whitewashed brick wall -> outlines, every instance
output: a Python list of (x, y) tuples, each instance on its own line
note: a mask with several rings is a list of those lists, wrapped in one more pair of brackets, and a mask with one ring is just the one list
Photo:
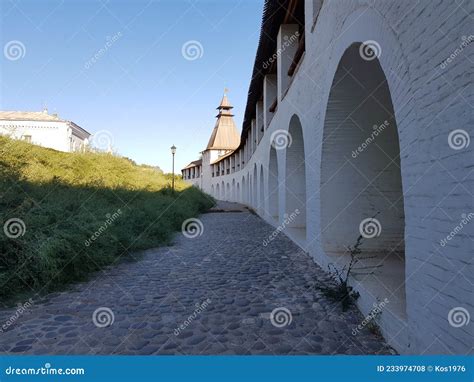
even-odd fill
[[(442, 68), (441, 64), (462, 44), (462, 36), (472, 36), (472, 1), (457, 2), (443, 1), (324, 1), (313, 30), (313, 1), (306, 1), (306, 50), (303, 62), (255, 152), (240, 171), (221, 177), (204, 179), (205, 191), (223, 181), (237, 184), (241, 193), (235, 199), (249, 203), (248, 178), (253, 172), (255, 163), (264, 167), (265, 211), (260, 215), (275, 226), (276, 200), (270, 191), (277, 186), (271, 175), (278, 173), (279, 181), (278, 207), (280, 220), (285, 212), (285, 179), (287, 158), (285, 150), (274, 151), (278, 159), (278, 170), (274, 167), (275, 161), (271, 161), (270, 135), (279, 129), (288, 130), (291, 118), (295, 113), (301, 122), (304, 140), (306, 187), (306, 227), (308, 240), (302, 245), (319, 264), (325, 268), (330, 261), (321, 238), (323, 224), (328, 218), (320, 204), (325, 197), (320, 188), (338, 162), (327, 163), (326, 173), (321, 173), (326, 113), (331, 88), (341, 57), (352, 44), (374, 39), (381, 47), (379, 62), (386, 77), (395, 115), (399, 141), (403, 198), (393, 212), (386, 211), (379, 217), (392, 243), (404, 232), (405, 238), (406, 317), (402, 320), (393, 317), (389, 312), (382, 314), (381, 326), (386, 339), (401, 352), (418, 354), (425, 353), (465, 354), (471, 350), (472, 324), (456, 327), (449, 324), (448, 317), (451, 309), (461, 307), (474, 314), (472, 292), (473, 223), (467, 226), (443, 247), (440, 243), (461, 221), (462, 215), (473, 212), (473, 143), (464, 149), (453, 150), (448, 143), (448, 136), (454, 129), (464, 129), (472, 139), (474, 94), (472, 80), (472, 63), (474, 59), (474, 43), (466, 47)], [(364, 132), (355, 130), (354, 136), (330, 143), (326, 148), (332, 152), (333, 159), (351, 155), (352, 143), (363, 138)], [(331, 232), (337, 242), (341, 242), (341, 235), (354, 235), (361, 212), (356, 209), (346, 216), (345, 227)], [(393, 175), (394, 167), (376, 183), (378, 188), (394, 190), (399, 186)], [(342, 188), (360, 187), (354, 171), (343, 174), (347, 182), (337, 185)], [(359, 166), (369, 179), (379, 167), (365, 162), (361, 154)], [(372, 298), (362, 294), (359, 305), (365, 314), (370, 310)], [(379, 196), (374, 189), (366, 203), (358, 203), (359, 209), (376, 203)], [(392, 146), (382, 137), (379, 144), (397, 151), (396, 141)], [(402, 205), (404, 210), (404, 228), (399, 231), (400, 223)], [(383, 156), (369, 156), (385, 164)], [(334, 204), (338, 201), (334, 192)], [(380, 114), (375, 120), (384, 118)]]

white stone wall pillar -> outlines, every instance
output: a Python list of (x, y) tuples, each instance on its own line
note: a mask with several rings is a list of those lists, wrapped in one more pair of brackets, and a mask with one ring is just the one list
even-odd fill
[(264, 129), (266, 130), (268, 127), (271, 119), (274, 113), (270, 112), (270, 108), (275, 100), (277, 95), (277, 78), (275, 74), (269, 74), (264, 77), (263, 86), (263, 100), (264, 114), (263, 112), (264, 118)]
[(251, 124), (251, 132), (252, 150), (252, 154), (254, 153), (256, 149), (257, 143), (256, 137), (257, 133), (256, 119), (252, 119)]
[(257, 142), (259, 143), (262, 138), (264, 134), (263, 128), (264, 124), (263, 117), (263, 101), (261, 100), (256, 103), (256, 118), (257, 138)]
[(291, 77), (288, 75), (288, 71), (293, 61), (293, 59), (298, 48), (299, 34), (298, 30), (299, 26), (296, 24), (282, 24), (277, 37), (277, 72), (278, 102), (281, 102), (289, 85)]

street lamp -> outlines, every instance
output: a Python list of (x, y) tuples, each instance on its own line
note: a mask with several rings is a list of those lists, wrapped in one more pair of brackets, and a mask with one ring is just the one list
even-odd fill
[(173, 193), (175, 188), (174, 173), (174, 160), (176, 151), (176, 147), (173, 145), (171, 146), (172, 160), (172, 187)]

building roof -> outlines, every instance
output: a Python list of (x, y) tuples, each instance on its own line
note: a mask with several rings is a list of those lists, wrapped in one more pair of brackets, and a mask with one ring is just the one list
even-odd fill
[(246, 142), (247, 132), (250, 128), (252, 119), (255, 118), (256, 110), (256, 103), (263, 97), (263, 84), (264, 76), (275, 71), (275, 65), (264, 65), (275, 52), (277, 45), (277, 34), (282, 23), (294, 23), (300, 25), (300, 29), (304, 29), (304, 1), (300, 0), (265, 0), (264, 6), (259, 40), (249, 89), (241, 135), (241, 147)]
[(218, 157), (217, 159), (212, 162), (211, 163), (211, 164), (215, 164), (231, 156), (235, 151), (236, 150), (232, 150), (227, 153), (223, 155)]
[(233, 107), (228, 100), (227, 96), (225, 92), (218, 108), (219, 112), (217, 116), (217, 120), (208, 143), (206, 150), (216, 149), (217, 150), (232, 150), (238, 147), (240, 143), (240, 137), (232, 116), (231, 110)]
[(72, 129), (73, 132), (81, 134), (83, 138), (89, 138), (92, 134), (87, 131), (80, 126), (71, 121), (66, 121)]
[(200, 160), (193, 161), (187, 165), (187, 166), (182, 169), (183, 170), (184, 170), (195, 167), (202, 165), (202, 159), (198, 159)]
[(230, 110), (230, 109), (234, 108), (233, 107), (228, 100), (227, 94), (225, 92), (224, 94), (220, 104), (217, 108), (218, 109), (222, 109), (226, 108)]
[(0, 120), (7, 121), (35, 121), (56, 122), (66, 122), (61, 119), (56, 114), (50, 115), (46, 110), (39, 112), (17, 111), (0, 111)]

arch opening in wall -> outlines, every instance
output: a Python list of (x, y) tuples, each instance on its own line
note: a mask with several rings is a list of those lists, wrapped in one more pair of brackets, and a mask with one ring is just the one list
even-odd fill
[(390, 302), (388, 309), (399, 318), (406, 319), (405, 278), (405, 247), (404, 240), (405, 222), (398, 129), (388, 83), (378, 58), (365, 56), (359, 44), (353, 44), (344, 53), (339, 63), (330, 91), (325, 118), (322, 144), (320, 198), (321, 216), (321, 240), (324, 252), (340, 267), (348, 263), (347, 247), (355, 244), (358, 236), (362, 234), (361, 259), (353, 273), (353, 284), (360, 289), (366, 289), (369, 295), (381, 300), (387, 297)]
[(237, 181), (236, 196), (236, 201), (239, 201), (240, 203), (241, 200), (240, 185), (239, 181), (238, 183)]
[(234, 201), (236, 201), (236, 183), (234, 178), (232, 181), (232, 191), (231, 189), (232, 195), (231, 200)]
[(226, 195), (225, 184), (223, 180), (221, 183), (221, 192), (220, 199), (225, 201), (226, 197), (225, 193)]
[(218, 182), (216, 185), (216, 187), (215, 198), (219, 200), (220, 198), (220, 187)]
[(264, 196), (264, 177), (263, 166), (262, 164), (260, 168), (259, 185), (259, 197), (258, 208), (260, 212), (263, 212), (264, 210), (265, 197)]
[(299, 117), (294, 114), (290, 121), (288, 133), (288, 143), (286, 148), (285, 185), (285, 224), (289, 234), (298, 242), (306, 242), (306, 182), (305, 159), (303, 132)]
[(251, 182), (251, 178), (250, 173), (247, 173), (247, 178), (246, 199), (246, 204), (249, 205), (251, 204), (251, 189), (252, 185)]
[(257, 200), (257, 179), (257, 166), (258, 165), (254, 164), (253, 179), (253, 183), (252, 202), (252, 206), (256, 208), (258, 203)]
[(242, 180), (241, 197), (241, 201), (244, 205), (246, 202), (246, 181), (245, 176), (242, 176)]
[(215, 196), (215, 194), (214, 185), (211, 185), (211, 194), (214, 198)]
[(229, 200), (231, 199), (230, 184), (231, 183), (227, 183), (226, 190), (226, 195), (225, 200)]
[(252, 189), (252, 180), (250, 174), (248, 174), (247, 177), (247, 205), (251, 205)]
[(272, 145), (270, 151), (269, 163), (268, 172), (268, 215), (272, 218), (277, 222), (279, 222), (279, 190), (278, 169), (277, 154), (274, 145)]

